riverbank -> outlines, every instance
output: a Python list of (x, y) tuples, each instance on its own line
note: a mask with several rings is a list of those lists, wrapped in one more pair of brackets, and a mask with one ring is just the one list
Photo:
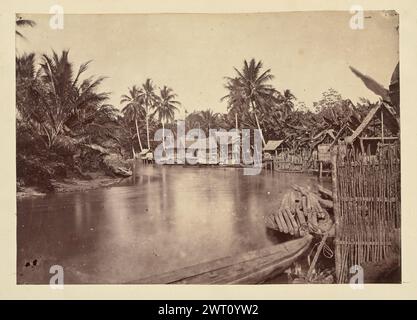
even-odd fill
[(17, 178), (16, 182), (17, 190), (17, 198), (34, 197), (44, 196), (51, 193), (73, 192), (82, 191), (104, 187), (116, 184), (124, 178), (132, 175), (131, 168), (132, 165), (131, 160), (124, 158), (123, 155), (95, 144), (82, 144), (78, 143), (71, 154), (66, 154), (61, 150), (56, 150), (50, 153), (34, 152), (29, 148), (26, 153), (17, 154), (16, 161), (16, 170)]
[(19, 191), (17, 191), (16, 195), (18, 199), (33, 197), (41, 197), (51, 193), (56, 193), (79, 192), (101, 188), (109, 187), (117, 184), (126, 178), (114, 177), (109, 177), (103, 173), (97, 172), (88, 173), (91, 179), (70, 178), (61, 180), (50, 180), (54, 190), (48, 193), (40, 191), (35, 187), (21, 187)]

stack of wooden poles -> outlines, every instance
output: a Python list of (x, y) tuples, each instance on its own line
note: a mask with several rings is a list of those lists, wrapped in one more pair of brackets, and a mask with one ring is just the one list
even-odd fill
[(293, 185), (291, 190), (287, 192), (284, 196), (280, 206), (277, 210), (266, 217), (265, 222), (267, 227), (281, 232), (299, 237), (310, 233), (319, 234), (329, 233), (331, 237), (332, 231), (333, 222), (330, 215), (332, 213), (333, 203), (331, 199), (331, 191), (319, 186), (319, 191), (320, 195), (313, 192), (310, 189), (296, 185)]

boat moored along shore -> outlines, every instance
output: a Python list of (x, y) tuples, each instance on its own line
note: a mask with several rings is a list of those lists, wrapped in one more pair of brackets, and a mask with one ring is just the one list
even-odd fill
[(132, 282), (139, 284), (254, 284), (261, 283), (283, 272), (305, 253), (310, 246), (313, 237), (309, 234), (304, 237), (279, 244), (261, 249), (252, 251), (234, 256), (231, 256), (165, 273), (140, 279)]

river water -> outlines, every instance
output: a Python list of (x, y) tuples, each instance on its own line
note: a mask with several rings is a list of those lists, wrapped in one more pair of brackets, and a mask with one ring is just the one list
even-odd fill
[(245, 176), (242, 169), (211, 167), (149, 166), (137, 164), (133, 175), (116, 186), (82, 192), (51, 194), (44, 197), (22, 199), (17, 201), (17, 283), (49, 283), (51, 265), (63, 266), (65, 283), (128, 283), (147, 276), (260, 248), (283, 241), (264, 226), (264, 217), (279, 206), (282, 196), (293, 184), (308, 185), (314, 188), (318, 179), (312, 175), (264, 172), (256, 176)]

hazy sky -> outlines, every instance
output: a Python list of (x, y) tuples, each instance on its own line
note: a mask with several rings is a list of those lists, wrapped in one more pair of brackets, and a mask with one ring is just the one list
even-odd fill
[(358, 97), (366, 97), (372, 100), (377, 99), (349, 69), (350, 64), (387, 87), (394, 68), (398, 61), (398, 33), (395, 28), (399, 17), (380, 12), (365, 13), (364, 30), (353, 30), (349, 28), (350, 12), (301, 12), (294, 13), (217, 15), (197, 14), (125, 15), (65, 15), (64, 30), (54, 30), (49, 27), (50, 15), (23, 15), (36, 21), (37, 27), (21, 29), (27, 40), (16, 38), (17, 54), (34, 51), (38, 54), (70, 48), (70, 58), (76, 65), (93, 59), (87, 75), (94, 74), (108, 76), (102, 86), (103, 90), (112, 92), (111, 103), (119, 107), (120, 96), (133, 84), (142, 84), (148, 76), (159, 86), (167, 85), (175, 90), (182, 104), (189, 112), (198, 109), (211, 108), (218, 112), (226, 112), (226, 103), (219, 100), (227, 93), (224, 88), (224, 76), (234, 76), (233, 67), (242, 68), (244, 58), (262, 60), (265, 67), (270, 68), (275, 78), (272, 83), (278, 90), (291, 89), (299, 101), (303, 101), (309, 106), (320, 98), (322, 92), (331, 87), (339, 91), (343, 97), (356, 101)]

